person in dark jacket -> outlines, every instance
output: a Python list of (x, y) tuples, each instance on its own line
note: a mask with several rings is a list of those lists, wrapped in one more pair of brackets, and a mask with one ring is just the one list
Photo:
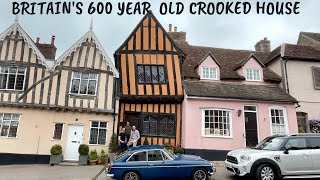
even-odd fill
[(124, 125), (125, 130), (126, 138), (127, 136), (127, 141), (129, 141), (131, 134), (132, 126), (131, 128), (130, 123), (128, 120), (125, 127)]
[(128, 140), (125, 132), (125, 128), (122, 128), (122, 130), (119, 134), (118, 139), (120, 142), (121, 150), (122, 152), (126, 150), (127, 148), (127, 142)]

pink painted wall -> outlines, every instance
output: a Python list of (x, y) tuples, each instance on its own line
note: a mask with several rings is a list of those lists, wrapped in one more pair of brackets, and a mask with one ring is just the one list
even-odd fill
[[(298, 133), (295, 106), (293, 104), (266, 102), (242, 101), (235, 100), (193, 99), (188, 99), (186, 96), (183, 103), (182, 118), (183, 116), (182, 133), (182, 147), (192, 149), (200, 149), (223, 150), (233, 150), (238, 149), (245, 148), (245, 139), (243, 138), (243, 134), (245, 130), (244, 123), (244, 115), (243, 111), (244, 105), (256, 105), (258, 113), (258, 135), (259, 141), (263, 140), (266, 137), (271, 135), (271, 128), (270, 126), (271, 122), (269, 112), (270, 107), (278, 106), (286, 108), (289, 133)], [(232, 138), (214, 137), (202, 137), (202, 108), (220, 108), (231, 109), (232, 117)], [(240, 108), (243, 112), (239, 118), (237, 114)]]
[[(201, 78), (202, 72), (202, 67), (208, 67), (217, 68), (217, 80), (213, 80), (216, 81), (220, 81), (220, 69), (218, 65), (211, 56), (208, 55), (205, 60), (201, 63), (197, 69), (197, 72), (200, 76)], [(214, 81), (212, 80), (202, 80), (205, 81)]]

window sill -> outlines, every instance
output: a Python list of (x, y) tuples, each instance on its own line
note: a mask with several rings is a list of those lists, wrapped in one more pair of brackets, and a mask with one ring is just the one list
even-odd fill
[(200, 80), (207, 80), (218, 81), (218, 79), (205, 78), (201, 78)]
[(51, 139), (51, 141), (62, 141), (62, 139), (58, 140), (60, 139)]
[(264, 82), (261, 80), (252, 80), (246, 79), (246, 81), (251, 82)]
[(69, 97), (71, 98), (78, 99), (84, 99), (95, 100), (93, 99), (97, 96), (95, 95), (82, 95), (69, 93)]
[(7, 139), (20, 139), (17, 137), (10, 137), (0, 136), (0, 138)]
[(233, 136), (220, 136), (206, 135), (202, 135), (203, 138), (216, 138), (229, 139), (233, 139)]
[(88, 146), (105, 146), (105, 147), (109, 145), (103, 144), (105, 145), (97, 144), (88, 144)]

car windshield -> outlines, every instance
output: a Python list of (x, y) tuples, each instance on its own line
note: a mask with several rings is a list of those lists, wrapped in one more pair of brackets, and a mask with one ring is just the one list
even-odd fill
[(126, 151), (122, 152), (115, 157), (114, 159), (115, 161), (120, 159), (127, 155), (130, 151), (132, 149), (127, 149)]
[(163, 150), (173, 159), (175, 159), (175, 155), (170, 152), (166, 149)]
[(274, 137), (270, 138), (271, 137), (267, 138), (260, 142), (254, 149), (265, 150), (275, 151), (280, 149), (280, 147), (284, 141), (284, 138), (278, 137)]

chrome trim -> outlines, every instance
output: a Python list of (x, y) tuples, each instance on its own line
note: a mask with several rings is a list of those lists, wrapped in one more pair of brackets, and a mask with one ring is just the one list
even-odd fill
[(114, 177), (114, 174), (107, 174), (107, 177)]
[(116, 169), (129, 168), (145, 168), (150, 167), (150, 168), (161, 167), (172, 168), (187, 167), (210, 167), (212, 166), (204, 165), (187, 165), (171, 166), (150, 166), (152, 167), (148, 166), (148, 165), (146, 166), (137, 166), (123, 167), (125, 166), (121, 167), (112, 167), (112, 169)]

